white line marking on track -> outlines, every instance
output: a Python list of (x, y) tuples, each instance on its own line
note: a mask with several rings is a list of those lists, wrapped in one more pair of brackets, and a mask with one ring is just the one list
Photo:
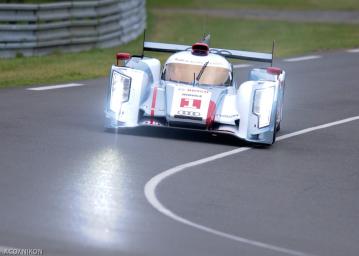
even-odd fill
[(359, 53), (359, 48), (355, 49), (350, 49), (346, 51), (349, 53)]
[(329, 123), (317, 126), (304, 129), (299, 131), (284, 135), (278, 137), (276, 140), (279, 141), (293, 137), (301, 135), (307, 133), (317, 130), (323, 129), (342, 124), (354, 121), (359, 120), (359, 116), (355, 116), (353, 117), (352, 117)]
[(253, 65), (247, 64), (235, 64), (234, 63), (233, 68), (245, 68), (250, 67)]
[(292, 58), (284, 59), (285, 62), (294, 62), (303, 61), (317, 59), (321, 58), (321, 56), (317, 55), (310, 55), (312, 56), (307, 56)]
[(40, 91), (47, 90), (60, 89), (64, 88), (75, 87), (84, 86), (84, 84), (72, 83), (70, 83), (68, 84), (55, 85), (49, 86), (36, 87), (30, 88), (25, 89), (27, 90)]
[[(158, 211), (168, 217), (176, 221), (181, 223), (203, 231), (209, 233), (239, 242), (266, 249), (290, 255), (299, 256), (307, 256), (314, 255), (278, 246), (273, 245), (258, 241), (234, 235), (227, 233), (193, 222), (178, 215), (167, 208), (159, 201), (156, 194), (156, 190), (159, 184), (167, 178), (171, 176), (187, 169), (193, 167), (213, 161), (233, 155), (250, 150), (252, 148), (246, 147), (240, 148), (214, 155), (201, 159), (180, 165), (174, 167), (158, 174), (150, 179), (146, 184), (144, 188), (144, 193), (149, 203)], [(359, 120), (359, 116), (352, 117), (329, 123), (312, 127), (295, 132), (280, 136), (276, 139), (279, 141), (283, 140), (322, 129), (354, 121)]]

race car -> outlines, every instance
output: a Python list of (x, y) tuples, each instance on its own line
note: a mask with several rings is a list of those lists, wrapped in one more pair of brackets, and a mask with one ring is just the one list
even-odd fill
[[(117, 53), (117, 64), (112, 66), (110, 75), (105, 107), (106, 127), (113, 129), (131, 128), (141, 126), (164, 127), (194, 129), (215, 133), (226, 133), (246, 141), (258, 144), (272, 145), (275, 141), (276, 135), (281, 125), (285, 82), (285, 71), (271, 65), (273, 61), (273, 53), (265, 53), (213, 48), (209, 48), (209, 36), (192, 45), (185, 45), (151, 42), (144, 41), (143, 52), (165, 52), (171, 54), (162, 67), (159, 59), (143, 56), (132, 56), (128, 53)], [(249, 80), (240, 84), (233, 76), (233, 65), (228, 59), (237, 59), (269, 63), (267, 68), (253, 68), (249, 73)]]

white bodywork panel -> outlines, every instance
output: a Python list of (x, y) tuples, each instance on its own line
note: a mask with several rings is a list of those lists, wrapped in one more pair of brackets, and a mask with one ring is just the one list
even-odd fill
[(238, 95), (234, 94), (227, 94), (229, 95), (225, 95), (220, 105), (217, 109), (215, 117), (215, 122), (222, 123), (222, 124), (235, 125), (235, 121), (241, 118), (240, 117), (239, 109), (240, 108), (234, 107), (239, 105), (238, 100), (239, 99)]

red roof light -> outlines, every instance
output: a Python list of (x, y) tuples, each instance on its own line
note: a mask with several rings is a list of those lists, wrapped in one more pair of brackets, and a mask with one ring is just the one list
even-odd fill
[(119, 62), (122, 62), (122, 64), (120, 65), (124, 65), (124, 61), (129, 60), (131, 58), (131, 54), (129, 53), (117, 53), (116, 56), (117, 62), (117, 66), (119, 66)]
[(268, 67), (267, 70), (268, 73), (276, 75), (280, 75), (282, 73), (282, 69), (281, 69), (277, 67)]
[(131, 58), (131, 54), (129, 53), (117, 53), (116, 55), (116, 59), (119, 60), (127, 60)]

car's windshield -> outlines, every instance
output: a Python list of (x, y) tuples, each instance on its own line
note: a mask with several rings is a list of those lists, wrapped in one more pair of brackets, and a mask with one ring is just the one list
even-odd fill
[[(203, 65), (198, 65), (178, 63), (169, 63), (166, 65), (165, 80), (187, 83), (193, 83), (196, 78), (200, 72)], [(203, 71), (198, 82), (205, 85), (223, 85), (227, 84), (230, 77), (230, 70), (222, 67), (216, 67), (208, 65)]]

